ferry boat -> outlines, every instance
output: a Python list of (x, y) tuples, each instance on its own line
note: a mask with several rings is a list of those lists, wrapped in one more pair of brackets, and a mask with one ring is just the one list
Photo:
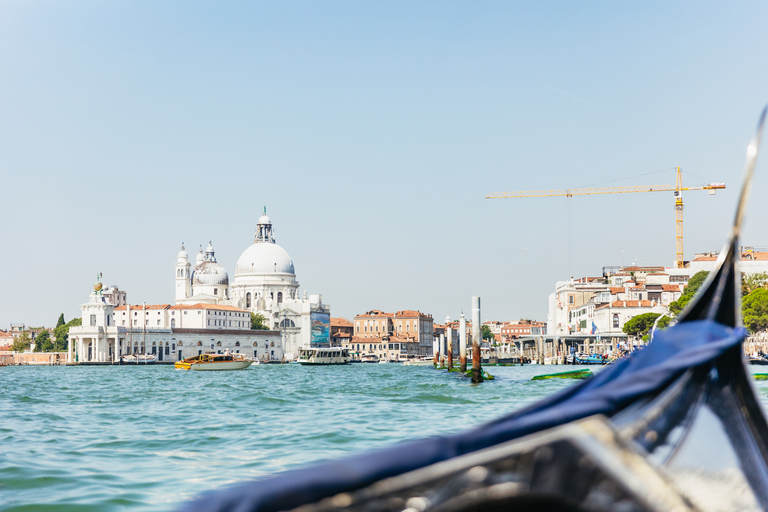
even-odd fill
[(350, 360), (349, 350), (341, 348), (334, 347), (332, 348), (317, 348), (301, 349), (299, 354), (298, 363), (302, 365), (333, 365), (348, 364)]
[(226, 370), (240, 370), (248, 368), (253, 362), (239, 354), (230, 355), (228, 354), (201, 354), (181, 361), (177, 361), (174, 365), (176, 369), (203, 371)]

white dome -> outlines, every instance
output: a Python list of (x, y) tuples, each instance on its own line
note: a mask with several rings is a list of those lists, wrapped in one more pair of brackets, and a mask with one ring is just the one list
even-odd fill
[(179, 262), (180, 261), (186, 261), (188, 258), (188, 253), (186, 252), (184, 244), (182, 244), (181, 249), (177, 257)]
[(229, 283), (228, 275), (224, 267), (215, 261), (203, 261), (203, 262), (195, 266), (193, 271), (192, 278), (193, 284), (212, 285), (228, 285)]
[(276, 244), (272, 243), (254, 243), (243, 252), (237, 262), (235, 272), (235, 276), (246, 274), (272, 274), (276, 273), (291, 274), (295, 274), (293, 262), (288, 254), (283, 248)]

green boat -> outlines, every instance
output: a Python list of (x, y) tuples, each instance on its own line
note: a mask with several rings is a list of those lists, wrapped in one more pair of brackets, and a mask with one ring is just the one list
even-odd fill
[(587, 378), (593, 375), (589, 369), (581, 369), (579, 370), (575, 370), (550, 374), (538, 375), (533, 377), (532, 380), (540, 380), (556, 378), (575, 379), (582, 379)]
[(753, 374), (754, 381), (755, 380), (768, 380), (768, 373), (755, 373), (757, 374)]

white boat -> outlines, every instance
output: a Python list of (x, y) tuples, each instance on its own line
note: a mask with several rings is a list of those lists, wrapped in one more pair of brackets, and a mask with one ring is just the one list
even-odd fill
[(253, 362), (239, 354), (230, 355), (226, 354), (201, 354), (192, 358), (188, 358), (182, 361), (177, 361), (174, 365), (176, 369), (203, 371), (228, 370), (240, 370), (248, 368)]
[(301, 349), (299, 354), (298, 363), (302, 365), (333, 365), (348, 364), (351, 359), (348, 349), (338, 348), (315, 348)]
[(434, 362), (432, 358), (422, 357), (424, 358), (412, 359), (408, 359), (403, 361), (403, 365), (408, 366), (433, 366)]
[(122, 356), (123, 362), (137, 362), (141, 363), (146, 362), (154, 362), (157, 358), (155, 354), (129, 354)]

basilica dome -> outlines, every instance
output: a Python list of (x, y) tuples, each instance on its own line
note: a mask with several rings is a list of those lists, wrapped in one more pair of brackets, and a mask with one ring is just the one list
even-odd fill
[(294, 265), (288, 253), (281, 247), (274, 243), (257, 243), (253, 244), (244, 251), (236, 263), (235, 276), (246, 274), (271, 274), (276, 273), (291, 274), (295, 274)]
[(215, 285), (229, 285), (229, 280), (228, 275), (224, 267), (215, 261), (205, 261), (195, 266), (192, 275), (192, 284)]
[(211, 285), (229, 285), (229, 280), (228, 275), (224, 267), (216, 261), (215, 254), (212, 244), (209, 242), (204, 258), (201, 262), (199, 259), (193, 270), (192, 279), (192, 284)]

